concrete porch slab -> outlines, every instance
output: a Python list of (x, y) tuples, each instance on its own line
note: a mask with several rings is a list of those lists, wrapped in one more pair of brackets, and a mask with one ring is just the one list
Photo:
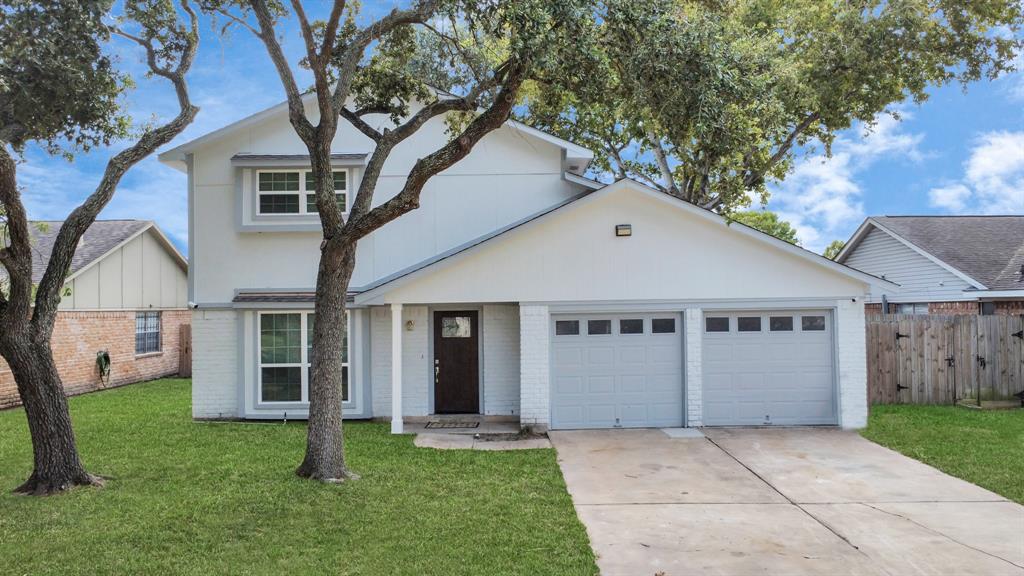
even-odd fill
[(551, 442), (546, 438), (527, 438), (519, 440), (492, 440), (478, 439), (470, 434), (435, 434), (427, 432), (417, 434), (413, 444), (418, 447), (448, 450), (470, 450), (493, 451), (537, 449), (551, 448)]

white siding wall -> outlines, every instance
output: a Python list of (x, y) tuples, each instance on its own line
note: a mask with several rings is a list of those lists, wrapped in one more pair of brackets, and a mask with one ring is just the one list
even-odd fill
[(535, 425), (546, 429), (550, 422), (550, 318), (548, 306), (521, 304), (519, 308), (520, 314), (520, 369), (521, 379), (520, 422), (524, 425)]
[(686, 407), (687, 427), (699, 427), (703, 425), (703, 406), (702, 377), (703, 369), (702, 356), (703, 314), (701, 308), (690, 308), (685, 311), (684, 325), (685, 329), (685, 363)]
[(520, 330), (519, 309), (516, 304), (509, 305), (484, 305), (482, 317), (483, 327), (483, 390), (485, 415), (518, 415), (520, 411)]
[[(579, 192), (582, 188), (562, 180), (561, 149), (507, 127), (486, 136), (465, 159), (431, 180), (424, 189), (419, 208), (360, 241), (352, 286), (365, 284), (534, 213)], [(194, 300), (202, 305), (229, 302), (238, 288), (310, 288), (314, 286), (321, 235), (315, 215), (309, 219), (313, 232), (241, 232), (237, 226), (241, 181), (250, 170), (233, 168), (229, 159), (236, 154), (307, 154), (284, 114), (195, 150), (192, 174), (195, 225), (189, 231), (193, 248)], [(377, 205), (397, 193), (416, 159), (447, 141), (443, 119), (431, 120), (422, 130), (398, 147), (384, 167), (374, 199)], [(373, 142), (347, 124), (341, 123), (334, 145), (335, 152), (371, 152)], [(371, 117), (370, 124), (383, 125), (383, 117)]]
[[(888, 300), (895, 302), (917, 302), (961, 299), (963, 290), (970, 288), (968, 283), (879, 229), (873, 227), (846, 258), (844, 263), (850, 266), (877, 276), (883, 276), (888, 280), (900, 285), (899, 292), (887, 292)], [(882, 293), (875, 288), (868, 301), (877, 302), (881, 300)]]
[[(399, 302), (498, 302), (502, 301), (555, 302), (663, 300), (746, 300), (863, 297), (867, 288), (864, 282), (810, 261), (679, 206), (669, 196), (657, 196), (624, 181), (490, 241), (430, 269), (407, 283), (380, 294), (372, 303)], [(632, 237), (615, 237), (616, 224), (632, 224)]]
[[(403, 326), (402, 340), (403, 350), (402, 369), (403, 383), (402, 406), (405, 416), (426, 416), (429, 412), (429, 378), (431, 371), (428, 348), (429, 343), (428, 310), (426, 306), (404, 306), (402, 312), (403, 324), (413, 321), (413, 330), (409, 331)], [(376, 307), (371, 310), (371, 381), (373, 417), (391, 417), (391, 312), (389, 307)]]
[(192, 398), (193, 418), (230, 418), (238, 416), (238, 381), (238, 326), (235, 311), (196, 310), (192, 313), (193, 363)]
[(843, 428), (861, 428), (866, 426), (868, 413), (865, 320), (863, 300), (859, 299), (855, 302), (846, 299), (837, 301), (836, 330), (838, 357), (840, 424)]
[(60, 310), (130, 309), (147, 308), (161, 309), (183, 308), (187, 307), (187, 274), (167, 251), (153, 231), (147, 231), (109, 254), (65, 285), (71, 293), (61, 299)]

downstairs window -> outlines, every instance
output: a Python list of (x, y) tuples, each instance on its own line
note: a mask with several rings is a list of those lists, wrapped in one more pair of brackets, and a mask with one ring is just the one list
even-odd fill
[[(309, 401), (308, 390), (312, 375), (313, 359), (313, 333), (315, 325), (315, 314), (311, 312), (261, 312), (259, 316), (259, 381), (260, 403), (305, 403)], [(348, 317), (347, 313), (343, 327), (342, 374), (342, 393), (344, 402), (350, 402), (350, 379)]]

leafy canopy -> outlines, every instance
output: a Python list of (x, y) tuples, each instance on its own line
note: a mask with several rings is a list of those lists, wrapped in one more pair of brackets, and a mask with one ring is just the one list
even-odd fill
[(837, 240), (832, 241), (825, 249), (823, 253), (824, 257), (834, 260), (843, 249), (845, 246), (846, 242), (842, 240)]
[(598, 151), (593, 170), (615, 178), (633, 177), (697, 204), (725, 212), (768, 198), (768, 183), (784, 179), (800, 146), (813, 142), (823, 142), (827, 152), (837, 133), (857, 121), (870, 123), (895, 102), (926, 100), (930, 86), (992, 78), (1010, 69), (1024, 42), (1019, 35), (1024, 16), (1018, 0), (861, 0), (853, 2), (810, 0), (740, 0), (736, 2), (705, 2), (681, 0), (603, 0), (600, 28), (603, 50), (594, 67), (579, 71), (571, 88), (539, 81), (529, 94), (522, 119)]
[(36, 141), (54, 153), (67, 143), (73, 148), (88, 149), (126, 135), (130, 124), (119, 108), (118, 98), (131, 84), (129, 77), (116, 69), (110, 57), (103, 53), (102, 44), (110, 39), (111, 30), (104, 21), (113, 5), (112, 0), (0, 0), (0, 139), (20, 149), (27, 141)]
[(765, 210), (752, 210), (733, 213), (730, 217), (734, 220), (780, 239), (795, 245), (799, 245), (796, 232), (789, 222), (780, 219), (776, 213)]

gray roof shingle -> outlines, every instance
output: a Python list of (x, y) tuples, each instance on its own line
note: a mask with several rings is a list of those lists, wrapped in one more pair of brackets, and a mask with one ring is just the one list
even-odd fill
[[(96, 220), (84, 234), (72, 260), (69, 275), (75, 273), (89, 265), (118, 245), (151, 224), (151, 221), (133, 220)], [(40, 282), (46, 269), (58, 233), (63, 221), (34, 221), (30, 227), (33, 257), (32, 281), (36, 283)], [(5, 276), (6, 272), (0, 268), (0, 276)]]
[(1024, 289), (1023, 275), (1019, 273), (1024, 262), (1024, 216), (1010, 215), (994, 216), (889, 216), (871, 217), (872, 220), (961, 272), (985, 285), (989, 290), (1007, 290)]

